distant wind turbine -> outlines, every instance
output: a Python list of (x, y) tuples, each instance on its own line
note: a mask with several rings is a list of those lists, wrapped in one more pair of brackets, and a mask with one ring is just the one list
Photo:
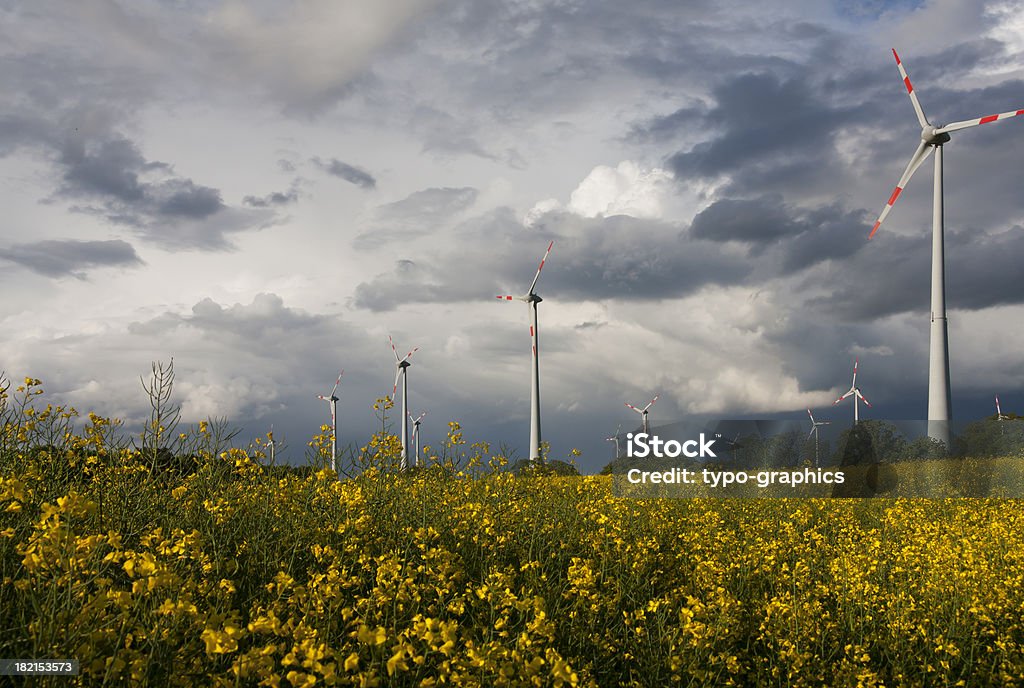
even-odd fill
[(812, 433), (815, 438), (815, 468), (819, 467), (819, 426), (830, 424), (832, 421), (816, 421), (810, 409), (807, 409), (808, 414), (812, 423), (812, 427), (808, 435), (808, 439)]
[(399, 378), (401, 377), (403, 390), (401, 443), (402, 447), (400, 467), (404, 470), (408, 467), (409, 446), (408, 439), (408, 421), (409, 417), (408, 402), (407, 370), (411, 365), (409, 359), (420, 347), (415, 347), (404, 357), (400, 359), (391, 336), (389, 334), (389, 340), (396, 362), (397, 370), (391, 400), (395, 402)]
[(1002, 414), (1001, 411), (999, 399), (997, 395), (995, 397), (995, 403), (997, 414), (996, 420), (999, 421), (1007, 420), (1009, 418)]
[(545, 263), (553, 247), (553, 241), (551, 241), (540, 263), (534, 278), (527, 293), (521, 296), (499, 295), (496, 299), (508, 301), (519, 300), (528, 303), (530, 322), (530, 331), (532, 342), (531, 412), (530, 447), (530, 461), (536, 463), (542, 461), (541, 443), (540, 402), (539, 379), (539, 362), (538, 323), (537, 306), (543, 299), (534, 291)]
[(621, 424), (619, 424), (617, 428), (616, 433), (612, 436), (605, 438), (606, 441), (615, 442), (615, 458), (618, 458), (620, 454), (620, 439), (619, 434), (621, 430)]
[(928, 412), (928, 435), (950, 447), (949, 424), (951, 413), (951, 395), (949, 377), (948, 334), (945, 300), (944, 268), (943, 183), (943, 145), (950, 141), (952, 132), (1024, 114), (1024, 109), (1006, 112), (940, 126), (932, 125), (927, 119), (904, 67), (897, 53), (893, 50), (893, 54), (921, 128), (920, 141), (903, 174), (869, 234), (869, 240), (875, 234), (914, 173), (934, 149), (933, 209), (931, 275), (931, 313)]
[(648, 404), (641, 409), (626, 402), (624, 405), (633, 410), (642, 416), (642, 427), (644, 433), (648, 433), (649, 429), (648, 414), (649, 410), (658, 399), (660, 395), (656, 395)]
[(320, 399), (329, 403), (332, 425), (331, 460), (331, 469), (337, 471), (336, 459), (337, 453), (337, 419), (336, 404), (339, 399), (335, 394), (342, 378), (344, 371), (342, 370), (339, 375), (330, 396), (318, 395), (319, 400)]
[(275, 459), (275, 452), (276, 446), (273, 433), (273, 424), (268, 434), (270, 455), (269, 457), (271, 465), (274, 465)]
[(420, 460), (420, 438), (419, 429), (423, 418), (427, 415), (426, 410), (413, 420), (411, 412), (409, 416), (413, 424), (412, 440), (415, 450), (413, 465), (415, 466), (419, 466)]
[(855, 359), (855, 365), (853, 371), (853, 378), (850, 390), (845, 393), (834, 402), (834, 406), (850, 396), (854, 396), (854, 422), (856, 425), (859, 421), (859, 410), (858, 401), (863, 401), (869, 408), (871, 405), (856, 385), (856, 381), (859, 362), (859, 359)]

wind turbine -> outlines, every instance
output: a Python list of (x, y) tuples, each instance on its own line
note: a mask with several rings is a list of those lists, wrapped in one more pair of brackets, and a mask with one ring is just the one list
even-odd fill
[(344, 370), (342, 370), (339, 375), (330, 396), (318, 395), (319, 400), (320, 399), (329, 403), (332, 423), (331, 465), (332, 470), (337, 471), (336, 461), (337, 449), (337, 421), (336, 404), (339, 399), (335, 394), (342, 378)]
[(389, 341), (395, 357), (397, 368), (391, 399), (394, 403), (397, 390), (399, 376), (402, 380), (403, 392), (401, 441), (402, 449), (400, 466), (404, 471), (408, 466), (409, 447), (408, 442), (408, 397), (407, 370), (411, 365), (409, 359), (420, 347), (415, 347), (404, 357), (400, 359), (391, 336), (389, 334)]
[(995, 396), (995, 404), (997, 412), (996, 420), (999, 421), (1007, 420), (1009, 418), (1002, 414), (999, 401), (998, 396)]
[(932, 245), (930, 355), (929, 364), (928, 435), (950, 447), (949, 428), (951, 401), (948, 356), (948, 332), (946, 314), (944, 276), (943, 179), (942, 173), (943, 145), (949, 141), (951, 132), (1024, 114), (1024, 110), (1011, 111), (939, 126), (932, 125), (927, 119), (898, 54), (892, 50), (921, 128), (920, 142), (898, 183), (869, 234), (869, 240), (875, 234), (914, 173), (934, 149), (935, 154), (934, 167)]
[(625, 406), (642, 415), (642, 423), (643, 433), (649, 433), (648, 412), (650, 408), (658, 399), (660, 395), (656, 395), (646, 406), (641, 409), (625, 402)]
[(268, 434), (270, 455), (270, 464), (274, 466), (275, 460), (275, 452), (276, 446), (273, 433), (273, 424)]
[(615, 443), (615, 458), (618, 458), (620, 454), (620, 439), (619, 434), (621, 430), (621, 424), (619, 424), (617, 428), (616, 433), (612, 436), (605, 438), (606, 441), (610, 441)]
[(813, 433), (815, 439), (815, 468), (819, 467), (819, 426), (830, 424), (832, 421), (816, 421), (810, 409), (807, 409), (808, 414), (812, 423), (812, 427), (808, 435), (808, 440)]
[(859, 410), (858, 401), (863, 401), (869, 408), (871, 405), (856, 385), (856, 380), (859, 362), (859, 359), (855, 359), (855, 365), (853, 371), (853, 378), (850, 390), (845, 393), (834, 402), (834, 406), (850, 396), (854, 396), (854, 420), (855, 426), (859, 421)]
[(542, 461), (541, 444), (540, 409), (539, 374), (539, 354), (537, 306), (543, 299), (534, 292), (543, 267), (553, 247), (553, 241), (551, 241), (540, 263), (535, 276), (527, 293), (518, 297), (507, 295), (498, 295), (496, 299), (508, 301), (519, 300), (528, 303), (530, 322), (530, 331), (532, 342), (531, 416), (530, 445), (530, 460), (535, 463)]
[(412, 441), (414, 446), (414, 466), (419, 466), (420, 452), (420, 440), (419, 429), (422, 419), (428, 414), (425, 410), (424, 412), (414, 419), (412, 419), (412, 415), (410, 412), (409, 416), (413, 423)]

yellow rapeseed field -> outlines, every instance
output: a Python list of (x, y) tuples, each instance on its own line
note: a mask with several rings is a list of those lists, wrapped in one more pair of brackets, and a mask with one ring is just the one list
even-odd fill
[[(1014, 500), (631, 500), (612, 497), (609, 477), (510, 476), (485, 444), (467, 446), (456, 423), (431, 468), (401, 474), (390, 469), (396, 457), (395, 439), (383, 432), (362, 449), (360, 475), (339, 481), (332, 471), (297, 471), (265, 466), (265, 445), (219, 450), (209, 424), (179, 435), (189, 459), (168, 464), (155, 452), (115, 445), (111, 420), (92, 415), (80, 430), (73, 409), (37, 404), (39, 382), (31, 379), (5, 399), (0, 451), (0, 565), (3, 577), (0, 657), (80, 659), (79, 677), (50, 679), (52, 685), (385, 686), (812, 686), (1011, 686), (1024, 684), (1024, 514)], [(321, 453), (328, 444), (322, 437), (311, 442)]]

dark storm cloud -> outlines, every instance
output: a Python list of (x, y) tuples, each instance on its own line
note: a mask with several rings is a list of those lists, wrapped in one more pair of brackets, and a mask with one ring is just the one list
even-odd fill
[(822, 152), (830, 150), (835, 132), (845, 125), (863, 122), (865, 118), (864, 107), (857, 105), (831, 104), (824, 100), (805, 74), (798, 78), (783, 79), (771, 72), (737, 75), (713, 89), (715, 105), (691, 124), (719, 132), (716, 137), (670, 157), (669, 164), (678, 177), (684, 179), (694, 176), (710, 177), (730, 172), (755, 162), (776, 163), (794, 159), (814, 160), (822, 158)]
[(130, 244), (120, 240), (95, 241), (57, 240), (47, 240), (31, 243), (14, 245), (8, 248), (0, 249), (0, 258), (13, 262), (40, 274), (51, 277), (72, 276), (83, 280), (88, 270), (105, 267), (136, 267), (144, 264)]
[(314, 158), (315, 163), (328, 173), (364, 189), (374, 189), (376, 186), (376, 179), (366, 171), (336, 159), (325, 161), (318, 158)]
[(228, 234), (268, 226), (275, 219), (267, 211), (232, 208), (224, 203), (220, 191), (175, 174), (172, 166), (164, 162), (147, 160), (133, 141), (116, 134), (93, 138), (73, 133), (62, 145), (58, 161), (63, 169), (63, 182), (56, 195), (75, 202), (72, 210), (101, 216), (113, 223), (131, 227), (143, 238), (171, 249), (225, 250), (232, 247)]
[(802, 232), (805, 228), (794, 222), (783, 205), (781, 197), (773, 196), (749, 200), (723, 199), (715, 202), (695, 216), (691, 226), (691, 233), (694, 237), (716, 241), (738, 241), (752, 243), (765, 243)]
[(262, 197), (252, 196), (246, 196), (243, 200), (243, 204), (251, 207), (264, 208), (287, 205), (297, 202), (298, 198), (298, 191), (294, 188), (287, 192), (273, 192)]
[[(931, 245), (929, 235), (906, 237), (879, 234), (872, 240), (869, 250), (859, 251), (855, 260), (834, 263), (828, 280), (830, 293), (809, 299), (808, 303), (813, 309), (829, 312), (848, 320), (864, 321), (911, 311), (928, 312), (930, 304)], [(996, 234), (966, 231), (956, 232), (946, 231), (945, 242), (947, 308), (974, 310), (998, 305), (1024, 303), (1024, 294), (1012, 287), (1012, 276), (1018, 273), (1020, 264), (1024, 261), (1024, 244), (1020, 227)]]

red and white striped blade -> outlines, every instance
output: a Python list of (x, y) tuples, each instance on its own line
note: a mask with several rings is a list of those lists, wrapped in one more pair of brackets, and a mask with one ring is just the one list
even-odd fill
[(810, 409), (807, 409), (808, 414), (812, 423), (812, 424), (816, 424), (812, 413)]
[(854, 394), (854, 390), (851, 389), (851, 390), (847, 392), (836, 400), (832, 405), (836, 405), (853, 394)]
[(403, 358), (399, 361), (401, 362), (408, 361), (415, 352), (419, 350), (420, 347), (415, 347), (413, 350), (409, 351), (409, 353)]
[(1011, 111), (970, 120), (957, 122), (946, 125), (936, 130), (936, 134), (946, 133), (963, 129), (979, 125), (998, 121), (1018, 116), (1024, 114), (1024, 109)]
[(643, 410), (632, 405), (628, 403), (625, 403), (625, 407), (626, 406), (631, 409), (638, 413), (642, 414)]
[(332, 391), (331, 396), (332, 397), (334, 397), (337, 389), (340, 384), (344, 371), (345, 370), (342, 370), (339, 375), (336, 381), (336, 383)]
[(892, 50), (897, 63), (899, 71), (911, 100), (920, 125), (923, 128), (929, 125), (922, 108), (919, 102), (908, 75), (895, 49)]
[(396, 374), (391, 397), (392, 402), (396, 401), (397, 387), (397, 383), (402, 373), (403, 369), (400, 367), (398, 367)]
[(515, 299), (516, 297), (509, 295), (500, 295), (495, 297), (499, 300), (511, 301)]
[(534, 289), (538, 280), (545, 263), (553, 247), (553, 241), (551, 241), (540, 263), (534, 279), (527, 293), (528, 295), (534, 293)]
[(871, 405), (869, 401), (862, 394), (858, 388), (855, 392), (858, 398), (862, 401), (869, 407), (871, 407)]
[(921, 141), (909, 162), (904, 172), (873, 227), (868, 238), (872, 238), (890, 211), (912, 176), (932, 151), (933, 147)]
[(855, 358), (855, 364), (853, 370), (853, 380), (851, 385), (851, 389), (856, 389), (856, 380), (859, 364), (859, 358)]
[(393, 339), (391, 335), (389, 335), (389, 342), (394, 354), (396, 361), (400, 361), (399, 357), (397, 353), (397, 350), (394, 344)]
[(657, 395), (644, 407), (643, 411), (647, 411), (658, 399), (660, 395)]

